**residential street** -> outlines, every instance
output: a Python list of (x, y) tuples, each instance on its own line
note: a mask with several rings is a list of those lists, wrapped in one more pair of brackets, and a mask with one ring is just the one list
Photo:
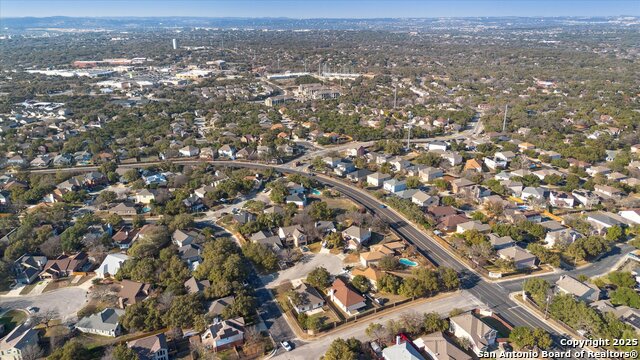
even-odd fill
[(458, 294), (431, 302), (429, 301), (394, 312), (390, 314), (356, 323), (355, 325), (348, 325), (342, 330), (335, 332), (316, 341), (306, 343), (296, 342), (296, 347), (290, 352), (286, 352), (281, 347), (274, 358), (291, 360), (296, 359), (304, 360), (309, 359), (319, 359), (329, 346), (332, 341), (337, 338), (348, 339), (346, 338), (354, 337), (364, 342), (369, 340), (365, 333), (365, 329), (370, 323), (375, 322), (383, 324), (389, 320), (399, 318), (402, 314), (412, 312), (420, 313), (431, 312), (437, 312), (446, 317), (452, 309), (457, 308), (465, 310), (470, 310), (477, 307), (482, 306), (479, 300), (467, 291), (463, 291)]
[(333, 276), (341, 273), (344, 266), (343, 261), (340, 256), (326, 253), (320, 253), (316, 254), (310, 253), (306, 253), (300, 261), (294, 266), (285, 270), (270, 274), (262, 277), (262, 281), (265, 282), (267, 288), (274, 288), (283, 283), (284, 282), (305, 278), (309, 272), (320, 266), (325, 267)]
[(87, 290), (81, 286), (69, 287), (37, 295), (30, 295), (15, 297), (4, 297), (0, 298), (0, 307), (5, 310), (20, 309), (25, 309), (32, 306), (38, 308), (40, 312), (48, 310), (55, 310), (59, 313), (63, 321), (74, 319), (78, 310), (84, 306), (87, 300)]

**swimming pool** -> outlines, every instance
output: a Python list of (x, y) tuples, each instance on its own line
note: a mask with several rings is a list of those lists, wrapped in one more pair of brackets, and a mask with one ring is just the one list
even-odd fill
[(400, 258), (399, 261), (401, 264), (410, 267), (414, 267), (418, 265), (418, 263), (405, 258)]
[(311, 192), (314, 195), (321, 195), (321, 191), (317, 189), (312, 189)]

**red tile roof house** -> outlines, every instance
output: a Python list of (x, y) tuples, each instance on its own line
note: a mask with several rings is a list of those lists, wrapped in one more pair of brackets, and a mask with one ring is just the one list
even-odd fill
[(40, 275), (41, 279), (56, 279), (69, 276), (74, 272), (81, 271), (83, 267), (88, 261), (88, 255), (84, 252), (80, 252), (72, 256), (62, 255), (55, 259), (47, 261)]
[(351, 289), (343, 280), (338, 278), (334, 282), (332, 286), (328, 291), (328, 294), (332, 302), (338, 306), (343, 311), (349, 315), (352, 316), (358, 313), (360, 309), (366, 307), (365, 301), (364, 297), (357, 292)]

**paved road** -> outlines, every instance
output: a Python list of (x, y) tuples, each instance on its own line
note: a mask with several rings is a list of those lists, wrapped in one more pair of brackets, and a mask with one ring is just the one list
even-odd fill
[(324, 253), (320, 253), (316, 254), (312, 253), (306, 253), (300, 261), (294, 266), (279, 272), (270, 274), (262, 277), (262, 281), (266, 283), (266, 287), (270, 288), (274, 288), (283, 283), (283, 282), (297, 280), (306, 277), (309, 272), (320, 266), (325, 267), (330, 274), (335, 275), (340, 274), (344, 266), (343, 260), (336, 255)]
[(39, 308), (40, 311), (51, 310), (56, 310), (64, 321), (75, 319), (77, 311), (81, 309), (85, 304), (87, 300), (87, 291), (81, 287), (69, 287), (37, 295), (28, 295), (16, 297), (4, 297), (0, 298), (0, 305), (4, 310), (19, 309), (25, 309), (32, 306)]
[[(632, 252), (636, 248), (628, 244), (624, 243), (614, 246), (610, 252), (609, 252), (596, 262), (579, 268), (568, 270), (563, 270), (557, 271), (552, 274), (537, 276), (537, 278), (544, 279), (551, 283), (555, 283), (562, 275), (570, 275), (576, 277), (580, 275), (584, 275), (590, 278), (599, 277), (604, 275), (614, 270), (619, 261), (625, 257), (628, 253)], [(515, 280), (500, 282), (500, 285), (511, 292), (522, 290), (523, 282), (527, 279), (517, 279)]]
[(467, 291), (464, 291), (448, 298), (426, 302), (384, 315), (380, 317), (366, 320), (355, 325), (346, 326), (344, 329), (322, 338), (316, 341), (307, 343), (299, 341), (296, 341), (294, 350), (286, 353), (281, 347), (274, 358), (291, 360), (298, 359), (319, 359), (329, 346), (332, 341), (338, 337), (345, 339), (353, 337), (362, 341), (371, 341), (365, 334), (365, 330), (368, 325), (373, 322), (379, 323), (384, 325), (389, 319), (398, 319), (403, 313), (416, 313), (420, 314), (428, 312), (435, 312), (440, 313), (444, 318), (454, 308), (458, 308), (464, 310), (470, 310), (481, 305), (478, 299)]

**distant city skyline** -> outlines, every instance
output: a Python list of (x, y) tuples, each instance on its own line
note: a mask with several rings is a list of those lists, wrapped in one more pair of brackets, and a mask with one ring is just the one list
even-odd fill
[(167, 17), (171, 16), (192, 17), (248, 17), (252, 18), (269, 17), (310, 18), (399, 18), (521, 16), (541, 16), (545, 17), (560, 16), (597, 16), (640, 15), (640, 1), (632, 0), (616, 0), (612, 1), (592, 0), (484, 0), (415, 1), (325, 0), (296, 1), (292, 0), (235, 1), (223, 0), (212, 1), (138, 0), (95, 0), (1, 0), (0, 5), (0, 18), (17, 17), (40, 17), (59, 16), (82, 17)]

